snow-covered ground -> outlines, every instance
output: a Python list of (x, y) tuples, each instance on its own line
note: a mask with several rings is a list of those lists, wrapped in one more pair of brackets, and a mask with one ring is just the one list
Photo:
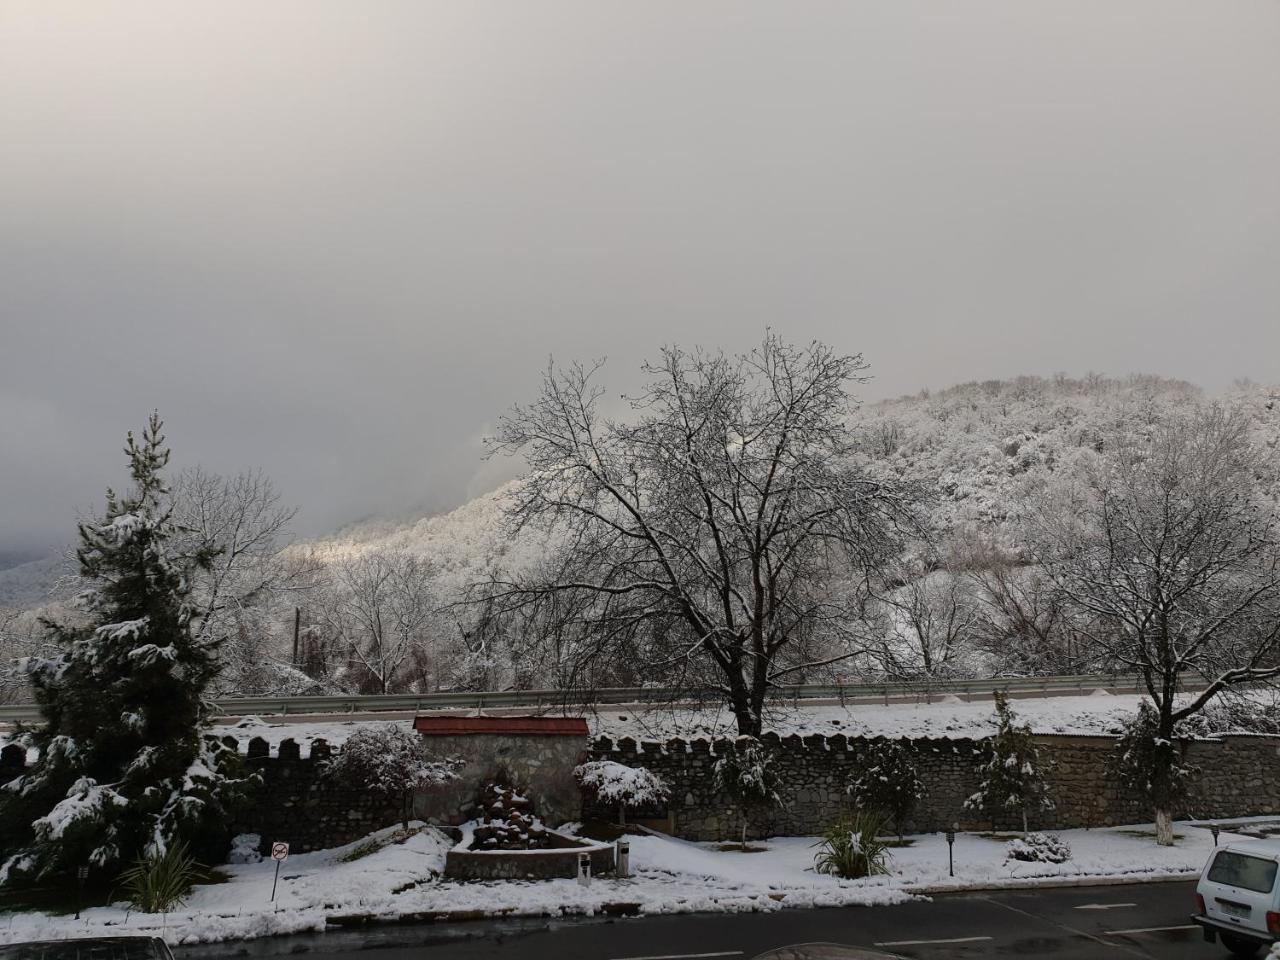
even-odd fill
[[(116, 934), (156, 934), (174, 943), (235, 939), (324, 929), (328, 918), (355, 915), (394, 918), (462, 912), (488, 916), (593, 914), (620, 903), (645, 914), (705, 911), (737, 912), (820, 906), (888, 904), (944, 889), (1067, 882), (1074, 878), (1158, 879), (1198, 873), (1213, 844), (1207, 830), (1179, 823), (1180, 840), (1175, 848), (1156, 847), (1148, 825), (1061, 833), (1073, 849), (1072, 860), (1060, 865), (1005, 862), (1005, 841), (961, 834), (955, 845), (956, 877), (947, 877), (947, 844), (939, 834), (914, 837), (910, 846), (892, 851), (891, 875), (865, 880), (842, 880), (812, 872), (815, 838), (779, 838), (752, 845), (765, 849), (748, 853), (654, 835), (631, 837), (633, 879), (596, 878), (586, 889), (571, 880), (460, 883), (439, 878), (450, 841), (430, 828), (350, 862), (343, 859), (369, 841), (292, 857), (283, 866), (276, 903), (269, 903), (274, 863), (222, 867), (231, 878), (228, 883), (200, 886), (182, 908), (164, 917), (127, 912), (123, 905), (86, 910), (81, 919), (26, 913), (0, 916), (0, 943), (29, 939)], [(371, 836), (384, 841), (396, 832), (391, 827)]]

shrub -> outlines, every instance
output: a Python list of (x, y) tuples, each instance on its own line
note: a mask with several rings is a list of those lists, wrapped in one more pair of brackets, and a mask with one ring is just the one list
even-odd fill
[(184, 901), (193, 884), (203, 872), (203, 868), (188, 853), (185, 844), (178, 843), (169, 847), (162, 853), (152, 852), (139, 859), (119, 876), (124, 895), (133, 908), (146, 913), (165, 913)]
[(662, 779), (643, 767), (629, 767), (623, 764), (608, 760), (588, 762), (577, 767), (574, 774), (582, 788), (592, 794), (598, 802), (616, 804), (618, 811), (618, 824), (625, 824), (625, 810), (660, 803), (668, 799), (670, 791)]
[(774, 764), (774, 758), (757, 739), (747, 736), (739, 736), (735, 742), (734, 751), (718, 759), (713, 768), (713, 782), (716, 788), (725, 794), (740, 814), (742, 850), (746, 850), (746, 841), (748, 818), (753, 811), (766, 811), (783, 805), (777, 789), (781, 782)]
[(261, 843), (261, 835), (254, 833), (244, 833), (236, 836), (232, 839), (230, 852), (226, 861), (231, 864), (256, 864), (262, 862), (262, 856), (259, 850)]
[(1058, 836), (1044, 833), (1031, 833), (1022, 838), (1018, 838), (1009, 842), (1006, 860), (1015, 860), (1029, 862), (1062, 863), (1072, 858), (1070, 846)]
[(863, 811), (844, 819), (829, 828), (818, 845), (820, 849), (813, 860), (816, 873), (833, 875), (851, 879), (887, 874), (890, 857), (887, 843), (879, 838), (888, 828), (888, 818), (879, 812)]
[(401, 810), (402, 827), (408, 832), (415, 791), (456, 779), (455, 769), (461, 761), (433, 757), (428, 750), (424, 738), (412, 730), (393, 723), (361, 727), (348, 738), (339, 752), (322, 767), (323, 775), (351, 790), (366, 792), (398, 800)]
[(925, 786), (921, 778), (914, 749), (905, 741), (884, 740), (872, 743), (862, 758), (861, 769), (851, 776), (845, 791), (859, 807), (882, 810), (892, 819), (894, 830), (901, 840), (905, 823), (918, 802), (926, 793)]

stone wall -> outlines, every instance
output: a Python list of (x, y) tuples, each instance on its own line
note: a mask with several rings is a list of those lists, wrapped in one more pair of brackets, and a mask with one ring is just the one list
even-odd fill
[(474, 817), (476, 799), (481, 788), (488, 783), (506, 780), (520, 786), (532, 802), (534, 813), (548, 825), (555, 826), (581, 817), (582, 798), (572, 770), (589, 756), (585, 738), (554, 735), (484, 733), (480, 734), (434, 735), (428, 738), (428, 746), (434, 756), (459, 758), (465, 763), (458, 771), (459, 779), (420, 795), (415, 806), (415, 813), (421, 819), (456, 825)]
[[(848, 809), (843, 787), (858, 767), (869, 740), (834, 736), (785, 737), (765, 733), (762, 740), (775, 757), (785, 806), (749, 825), (752, 835), (813, 835), (821, 832)], [(725, 799), (713, 787), (712, 768), (717, 758), (733, 749), (733, 740), (670, 740), (664, 743), (601, 738), (594, 743), (593, 756), (651, 769), (665, 779), (673, 791), (667, 812), (667, 829), (684, 839), (711, 840), (736, 836), (739, 827)], [(1101, 826), (1145, 821), (1152, 815), (1139, 798), (1123, 790), (1108, 771), (1116, 740), (1109, 737), (1042, 736), (1036, 738), (1053, 766), (1048, 777), (1056, 809), (1033, 819), (1033, 826), (1048, 829)], [(1280, 813), (1280, 738), (1240, 736), (1184, 743), (1189, 760), (1203, 769), (1180, 816), (1221, 817)], [(964, 830), (989, 829), (993, 822), (963, 809), (964, 800), (978, 789), (981, 742), (969, 739), (923, 739), (914, 741), (928, 794), (906, 826), (910, 832), (938, 831), (957, 821)], [(585, 803), (584, 817), (614, 819), (615, 810)], [(996, 820), (996, 829), (1021, 827), (1014, 819)]]
[[(273, 756), (266, 741), (256, 737), (247, 744), (246, 763), (262, 776), (245, 814), (228, 831), (260, 833), (264, 846), (275, 840), (288, 841), (296, 852), (342, 845), (401, 819), (398, 804), (367, 792), (339, 788), (319, 776), (319, 766), (330, 750), (322, 739), (304, 746), (285, 739)], [(570, 771), (587, 754), (578, 738), (480, 735), (433, 739), (433, 751), (469, 758), (461, 781), (442, 793), (419, 796), (414, 815), (446, 823), (464, 820), (481, 783), (503, 767), (530, 786), (539, 814), (550, 824), (583, 817), (613, 820), (617, 810), (582, 801)], [(591, 755), (649, 769), (663, 777), (673, 790), (665, 819), (650, 810), (651, 824), (686, 839), (711, 840), (737, 836), (738, 825), (711, 784), (714, 759), (734, 748), (732, 740), (676, 739), (663, 743), (599, 738), (592, 746)], [(777, 758), (786, 806), (751, 825), (752, 835), (813, 835), (825, 829), (846, 809), (843, 789), (870, 741), (838, 735), (781, 738), (767, 733), (761, 739)], [(1187, 759), (1202, 770), (1179, 817), (1210, 818), (1280, 814), (1280, 737), (1230, 736), (1183, 743)], [(1048, 829), (1145, 822), (1152, 815), (1140, 799), (1122, 790), (1108, 771), (1116, 740), (1106, 737), (1037, 736), (1053, 766), (1049, 778), (1056, 809), (1034, 820), (1032, 826)], [(977, 789), (980, 740), (915, 740), (929, 793), (906, 828), (912, 832), (937, 831), (956, 821), (965, 830), (988, 829), (992, 823), (963, 810), (963, 801)], [(23, 772), (26, 753), (11, 745), (0, 752), (0, 784)], [(1012, 819), (995, 823), (1000, 830), (1019, 826)]]
[(345, 789), (321, 776), (321, 766), (331, 753), (325, 740), (313, 741), (304, 754), (302, 746), (291, 740), (281, 742), (276, 756), (271, 756), (266, 741), (255, 738), (247, 743), (247, 765), (261, 776), (261, 783), (253, 792), (241, 818), (234, 826), (232, 833), (258, 833), (262, 838), (261, 852), (266, 853), (272, 841), (287, 841), (295, 853), (337, 846), (356, 840), (377, 829), (397, 823), (401, 818), (399, 802), (365, 791)]

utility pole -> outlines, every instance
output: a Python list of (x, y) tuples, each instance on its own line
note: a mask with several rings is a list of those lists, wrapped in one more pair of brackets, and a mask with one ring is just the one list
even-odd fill
[(299, 644), (300, 622), (300, 607), (295, 606), (295, 613), (293, 633), (292, 664), (296, 669), (299, 662)]

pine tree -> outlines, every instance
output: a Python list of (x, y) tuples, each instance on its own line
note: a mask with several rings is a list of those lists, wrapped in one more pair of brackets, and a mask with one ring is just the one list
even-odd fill
[(194, 574), (214, 558), (208, 550), (193, 556), (173, 556), (174, 527), (162, 472), (170, 457), (155, 413), (138, 441), (130, 432), (125, 450), (129, 459), (133, 489), (126, 497), (108, 490), (104, 515), (79, 523), (78, 570), (89, 588), (79, 597), (86, 623), (45, 623), (61, 653), (29, 664), (28, 670), (43, 717), (43, 726), (23, 732), (28, 744), (38, 747), (40, 759), (29, 773), (9, 783), (0, 795), (0, 883), (22, 883), (66, 874), (85, 864), (104, 880), (142, 855), (161, 853), (178, 841), (203, 854), (224, 850), (231, 806), (247, 781), (235, 778), (234, 752), (205, 732), (207, 708), (202, 696), (218, 669), (216, 646), (193, 636), (187, 596)]
[(997, 692), (995, 696), (997, 732), (985, 741), (985, 757), (978, 770), (984, 777), (977, 792), (965, 801), (966, 809), (985, 811), (993, 820), (1000, 813), (1020, 813), (1024, 837), (1028, 832), (1029, 813), (1051, 810), (1054, 805), (1048, 794), (1048, 786), (1045, 780), (1047, 765), (1041, 758), (1028, 724), (1016, 724), (1016, 717), (1003, 693)]

